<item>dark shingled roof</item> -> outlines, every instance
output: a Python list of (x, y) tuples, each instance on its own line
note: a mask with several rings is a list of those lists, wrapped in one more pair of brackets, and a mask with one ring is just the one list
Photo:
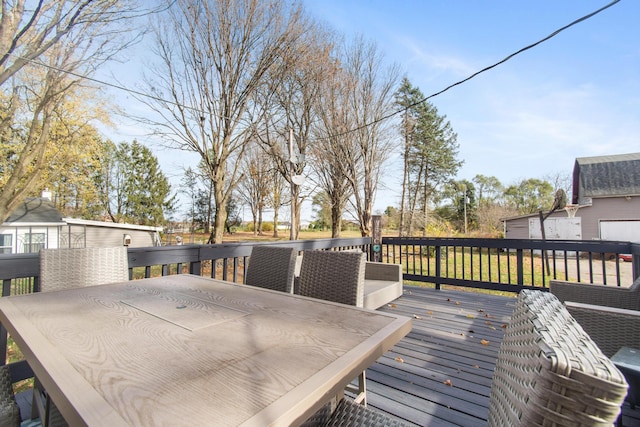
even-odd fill
[(640, 153), (576, 158), (573, 174), (573, 204), (582, 203), (584, 198), (619, 196), (636, 195), (640, 194)]
[(6, 221), (6, 223), (16, 222), (19, 223), (63, 223), (62, 215), (50, 200), (42, 198), (27, 198), (24, 203), (20, 205), (14, 210)]

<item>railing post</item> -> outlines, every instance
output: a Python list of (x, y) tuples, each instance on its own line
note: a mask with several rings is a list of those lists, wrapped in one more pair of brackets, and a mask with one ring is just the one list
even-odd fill
[(381, 215), (372, 215), (372, 244), (370, 247), (370, 259), (374, 262), (382, 262), (382, 238)]

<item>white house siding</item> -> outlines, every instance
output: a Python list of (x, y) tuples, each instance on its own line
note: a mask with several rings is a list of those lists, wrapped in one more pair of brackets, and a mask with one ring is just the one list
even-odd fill
[[(56, 248), (58, 243), (59, 224), (45, 224), (47, 223), (33, 224), (18, 223), (14, 224), (6, 223), (0, 227), (0, 235), (10, 235), (11, 245), (3, 248), (2, 253), (14, 253), (37, 252), (42, 248)], [(29, 235), (32, 235), (31, 241)]]

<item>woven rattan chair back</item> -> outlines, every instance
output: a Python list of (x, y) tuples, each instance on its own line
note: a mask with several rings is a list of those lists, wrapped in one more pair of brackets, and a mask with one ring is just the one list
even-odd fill
[(12, 381), (9, 366), (3, 364), (0, 368), (0, 426), (4, 426), (11, 427), (20, 425), (20, 413), (18, 405), (16, 403), (12, 387)]
[(298, 293), (301, 295), (335, 302), (363, 307), (364, 295), (364, 280), (366, 257), (364, 253), (331, 251), (305, 251), (302, 260), (299, 280)]
[(547, 292), (522, 290), (500, 348), (492, 383), (488, 421), (488, 426), (527, 426), (531, 425), (580, 426), (612, 425), (616, 420), (627, 391), (627, 384), (622, 374), (600, 350), (554, 295)]
[(40, 251), (40, 290), (43, 292), (126, 281), (129, 279), (127, 249), (124, 245), (119, 247), (44, 249)]
[(294, 273), (297, 254), (296, 249), (291, 247), (269, 246), (255, 246), (252, 250), (246, 273), (245, 284), (289, 293), (293, 292)]

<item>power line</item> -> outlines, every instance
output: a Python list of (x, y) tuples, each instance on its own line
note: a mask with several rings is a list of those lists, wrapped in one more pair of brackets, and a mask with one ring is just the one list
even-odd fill
[(353, 129), (337, 134), (331, 136), (336, 137), (348, 134), (365, 128), (389, 119), (431, 99), (449, 90), (474, 78), (479, 75), (496, 67), (504, 63), (523, 52), (533, 48), (554, 37), (563, 31), (575, 25), (592, 17), (609, 8), (621, 0), (615, 0), (601, 8), (578, 19), (564, 26), (545, 37), (509, 55), (503, 59), (472, 74), (466, 78), (450, 85), (441, 90), (430, 95), (408, 106), (370, 122)]
[[(331, 135), (331, 137), (337, 137), (349, 134), (389, 119), (431, 99), (488, 71), (508, 61), (514, 57), (545, 42), (571, 27), (592, 17), (620, 2), (620, 0), (615, 0), (595, 11), (583, 16), (564, 26), (558, 29), (547, 36), (529, 45), (522, 48), (499, 61), (474, 73), (462, 80), (456, 82), (410, 105), (370, 122), (353, 129), (348, 130), (341, 133)], [(205, 112), (199, 108), (181, 104), (177, 102), (169, 100), (120, 85), (104, 81), (66, 70), (37, 61), (22, 57), (20, 58), (30, 62), (60, 72), (66, 73), (72, 76), (110, 87), (141, 97), (147, 98), (204, 114)]]

